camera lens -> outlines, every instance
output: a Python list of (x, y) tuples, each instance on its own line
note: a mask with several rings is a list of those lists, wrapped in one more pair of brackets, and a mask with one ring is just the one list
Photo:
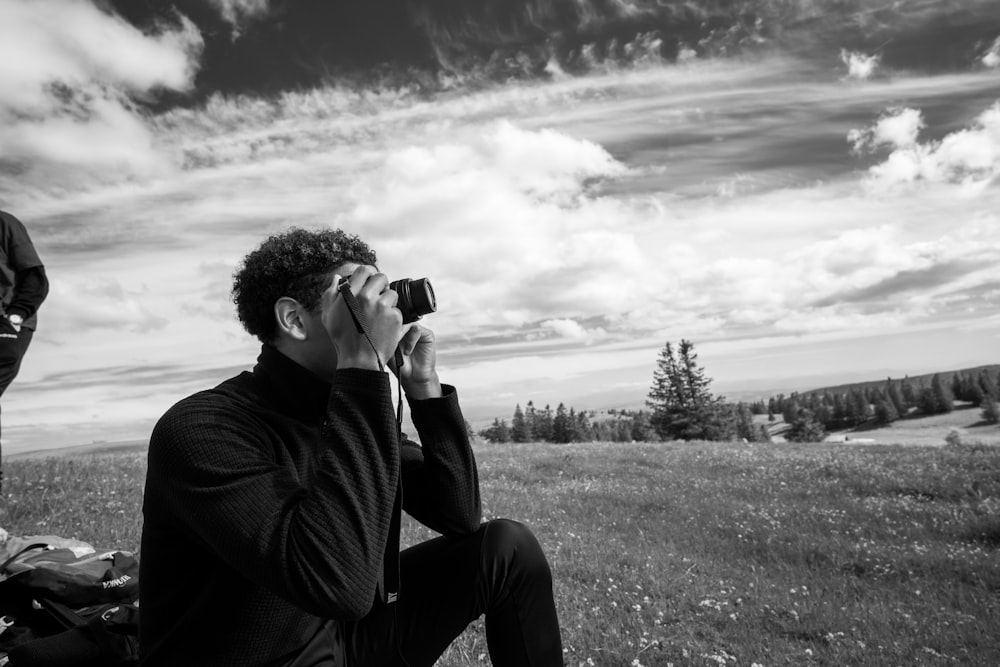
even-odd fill
[(397, 292), (398, 298), (397, 306), (403, 314), (403, 323), (409, 323), (418, 319), (422, 316), (436, 311), (436, 301), (433, 289), (428, 278), (420, 279), (401, 279), (390, 283), (389, 288)]

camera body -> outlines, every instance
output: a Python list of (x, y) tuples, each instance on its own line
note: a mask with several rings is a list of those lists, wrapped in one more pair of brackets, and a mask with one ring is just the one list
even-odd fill
[(436, 298), (430, 282), (428, 278), (412, 279), (406, 278), (390, 282), (388, 287), (398, 294), (397, 308), (402, 312), (404, 324), (413, 322), (425, 315), (436, 311)]

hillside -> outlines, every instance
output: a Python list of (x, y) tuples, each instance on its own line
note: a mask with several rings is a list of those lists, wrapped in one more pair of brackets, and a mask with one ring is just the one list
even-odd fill
[[(983, 369), (995, 377), (1000, 371), (1000, 364), (990, 364), (963, 369), (943, 371), (914, 376), (905, 376), (916, 386), (929, 385), (933, 376), (937, 373), (946, 384), (951, 382), (952, 377), (956, 374), (967, 375), (978, 375)], [(826, 393), (833, 394), (845, 394), (852, 390), (863, 390), (878, 388), (885, 386), (886, 378), (881, 378), (873, 380), (818, 388), (799, 392), (800, 397)], [(902, 377), (892, 377), (892, 381), (900, 381)]]

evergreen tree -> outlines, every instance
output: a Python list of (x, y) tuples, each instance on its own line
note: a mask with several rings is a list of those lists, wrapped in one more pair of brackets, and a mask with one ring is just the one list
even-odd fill
[(716, 440), (726, 437), (727, 424), (722, 415), (722, 399), (711, 394), (709, 387), (711, 380), (697, 363), (697, 355), (691, 342), (683, 339), (678, 346), (676, 358), (672, 345), (668, 342), (660, 352), (647, 402), (653, 412), (651, 420), (658, 435), (664, 438), (689, 440), (696, 439)]
[(908, 376), (904, 376), (904, 379), (901, 381), (900, 386), (901, 394), (907, 409), (918, 404), (918, 392), (914, 387)]
[(883, 398), (876, 403), (874, 411), (875, 420), (879, 424), (890, 424), (899, 418), (896, 408), (890, 400)]
[(831, 428), (836, 429), (845, 427), (849, 422), (849, 412), (847, 407), (847, 403), (843, 394), (836, 393), (833, 398), (834, 405), (833, 410)]
[(511, 440), (516, 443), (528, 442), (531, 438), (529, 433), (525, 416), (521, 408), (520, 404), (517, 404), (515, 410), (512, 420), (510, 432)]
[(656, 432), (662, 437), (670, 437), (672, 433), (672, 414), (676, 407), (683, 404), (686, 397), (680, 394), (681, 389), (676, 359), (674, 353), (672, 344), (668, 341), (659, 353), (656, 367), (654, 371), (653, 382), (648, 394), (647, 405), (652, 409), (651, 423)]
[(977, 382), (971, 382), (966, 389), (966, 395), (960, 399), (969, 402), (976, 406), (980, 406), (986, 394), (983, 390), (981, 385)]
[(826, 436), (826, 432), (822, 424), (816, 420), (813, 414), (807, 410), (802, 410), (800, 414), (785, 434), (785, 439), (792, 442), (821, 442)]
[(558, 443), (567, 443), (572, 441), (572, 432), (568, 413), (564, 404), (560, 403), (558, 404), (553, 422), (552, 433), (552, 441)]
[(576, 416), (574, 434), (574, 441), (586, 442), (593, 440), (591, 433), (591, 423), (586, 411), (580, 411)]
[(793, 393), (787, 400), (783, 401), (783, 419), (786, 424), (791, 424), (798, 419), (801, 408), (797, 398), (797, 394)]
[(994, 379), (988, 371), (984, 369), (980, 371), (977, 379), (979, 387), (981, 388), (984, 395), (988, 395), (997, 400), (1000, 400), (1000, 388), (996, 379)]
[(538, 440), (548, 442), (553, 442), (553, 415), (550, 407), (547, 403), (544, 410), (536, 413), (536, 420), (534, 429), (534, 437)]
[(654, 430), (651, 425), (648, 413), (640, 410), (633, 417), (629, 426), (628, 434), (629, 440), (633, 440), (639, 442), (650, 442), (656, 439)]
[(988, 423), (995, 424), (1000, 423), (1000, 405), (997, 400), (991, 395), (987, 394), (984, 397), (981, 407), (982, 419)]
[(525, 415), (525, 425), (529, 435), (529, 441), (538, 438), (537, 431), (537, 413), (532, 400), (529, 400), (526, 406)]
[(510, 437), (509, 428), (505, 420), (500, 420), (499, 418), (495, 418), (493, 423), (489, 428), (481, 430), (478, 434), (491, 442), (500, 443), (505, 443), (510, 441)]
[(886, 384), (886, 390), (885, 392), (888, 399), (892, 404), (898, 416), (901, 417), (905, 416), (907, 411), (907, 407), (903, 397), (898, 383), (894, 383), (890, 378)]
[(971, 386), (967, 379), (966, 380), (961, 373), (957, 372), (952, 375), (950, 385), (952, 395), (959, 400), (968, 401), (972, 399), (966, 397)]
[(753, 421), (753, 414), (750, 408), (744, 402), (739, 402), (734, 409), (734, 415), (735, 435), (737, 439), (753, 442), (757, 441), (759, 433)]
[(933, 415), (941, 412), (934, 392), (928, 385), (920, 389), (917, 400), (917, 406), (921, 413), (925, 415)]
[(931, 383), (931, 388), (934, 394), (939, 411), (949, 413), (953, 411), (954, 407), (954, 402), (953, 395), (947, 386), (941, 378), (939, 374), (935, 374), (932, 378)]
[(850, 407), (851, 415), (851, 425), (854, 426), (861, 424), (869, 420), (872, 416), (872, 411), (871, 406), (867, 398), (861, 390), (855, 388), (851, 390), (848, 395), (848, 403)]

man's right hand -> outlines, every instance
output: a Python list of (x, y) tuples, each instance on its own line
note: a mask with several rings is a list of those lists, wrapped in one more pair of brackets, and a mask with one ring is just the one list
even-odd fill
[(337, 352), (337, 367), (378, 369), (380, 362), (386, 364), (394, 353), (404, 333), (401, 312), (395, 307), (399, 296), (393, 291), (388, 289), (389, 280), (372, 266), (360, 266), (349, 278), (350, 288), (356, 298), (360, 312), (356, 315), (368, 321), (371, 343), (358, 329), (343, 296), (338, 289), (341, 279), (341, 275), (335, 274), (332, 285), (323, 295), (321, 304), (323, 324), (329, 334)]

